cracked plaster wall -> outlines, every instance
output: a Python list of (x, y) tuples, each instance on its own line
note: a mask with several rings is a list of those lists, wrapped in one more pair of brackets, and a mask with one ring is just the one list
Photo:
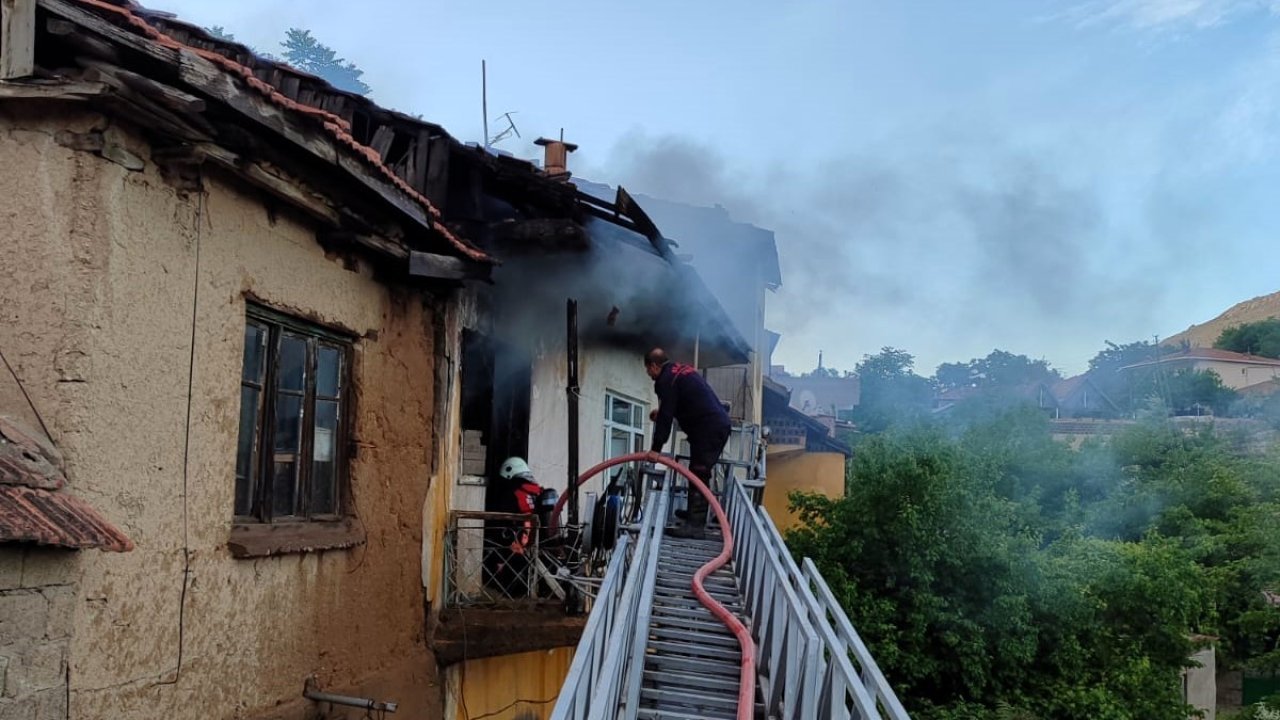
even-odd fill
[[(426, 297), (375, 283), (369, 269), (326, 256), (308, 225), (284, 211), (268, 213), (258, 192), (206, 175), (204, 195), (179, 193), (162, 179), (140, 138), (93, 115), (35, 103), (0, 110), (0, 307), (0, 344), (67, 459), (70, 491), (88, 500), (135, 541), (136, 550), (128, 554), (39, 552), (0, 546), (0, 616), (21, 606), (24, 619), (13, 635), (40, 646), (41, 680), (25, 688), (38, 695), (61, 668), (60, 702), (51, 692), (38, 701), (71, 718), (291, 718), (348, 716), (301, 700), (304, 678), (314, 673), (325, 690), (400, 702), (400, 717), (434, 717), (439, 706), (435, 668), (424, 635), (420, 550), (432, 452), (434, 311)], [(245, 295), (360, 333), (354, 368), (358, 454), (351, 469), (355, 510), (368, 542), (355, 549), (250, 560), (232, 559), (226, 546), (231, 527)], [(146, 163), (141, 172), (58, 144), (56, 132), (97, 129)], [(0, 646), (0, 676), (12, 678), (35, 665)], [(185, 535), (191, 565), (182, 619)]]

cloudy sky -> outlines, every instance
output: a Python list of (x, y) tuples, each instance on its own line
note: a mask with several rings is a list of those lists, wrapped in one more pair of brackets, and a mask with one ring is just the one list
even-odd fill
[(1280, 289), (1280, 0), (727, 0), (620, 2), (605, 0), (415, 0), (149, 0), (149, 5), (206, 25), (220, 25), (260, 50), (275, 51), (286, 28), (305, 27), (363, 69), (376, 101), (438, 121), (463, 140), (481, 138), (480, 60), (488, 59), (490, 117), (511, 110), (525, 140), (512, 138), (500, 146), (523, 157), (539, 156), (529, 139), (560, 132), (582, 147), (570, 160), (575, 174), (672, 199), (726, 206), (736, 218), (777, 230), (785, 286), (771, 299), (770, 326), (785, 335), (775, 360), (804, 371), (824, 349), (828, 365), (845, 369), (885, 345), (910, 350), (926, 375), (940, 362), (970, 359), (998, 348), (1044, 358), (1067, 372), (1079, 371), (1104, 342), (1167, 336), (1250, 297)]

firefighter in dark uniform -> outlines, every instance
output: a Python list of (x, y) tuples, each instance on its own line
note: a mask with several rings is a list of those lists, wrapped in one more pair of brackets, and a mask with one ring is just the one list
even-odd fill
[[(663, 350), (656, 348), (646, 354), (644, 361), (647, 373), (654, 381), (655, 391), (659, 399), (659, 407), (650, 414), (655, 424), (651, 452), (660, 453), (670, 436), (674, 419), (687, 437), (690, 447), (690, 471), (709, 486), (713, 471), (730, 436), (731, 423), (722, 403), (696, 368), (684, 364), (671, 362)], [(694, 488), (690, 486), (688, 496), (688, 511), (683, 523), (668, 532), (672, 537), (702, 539), (708, 512), (708, 501)]]

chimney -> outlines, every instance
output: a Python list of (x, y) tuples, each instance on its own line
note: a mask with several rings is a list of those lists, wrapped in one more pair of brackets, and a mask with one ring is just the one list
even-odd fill
[(545, 173), (553, 179), (567, 181), (571, 175), (567, 168), (567, 155), (577, 149), (578, 145), (558, 140), (553, 140), (539, 137), (534, 143), (544, 147), (544, 159), (543, 168)]

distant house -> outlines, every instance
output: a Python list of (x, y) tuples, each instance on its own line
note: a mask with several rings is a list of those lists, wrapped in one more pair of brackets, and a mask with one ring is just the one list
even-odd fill
[(983, 388), (971, 386), (945, 389), (937, 393), (933, 402), (933, 413), (938, 414), (945, 413), (965, 402), (979, 398), (986, 398), (991, 402), (1021, 405), (1033, 404), (1053, 417), (1057, 417), (1059, 412), (1058, 402), (1051, 387), (1045, 383), (1037, 382), (1023, 385), (1013, 388)]
[(842, 419), (847, 419), (848, 415), (860, 403), (860, 379), (854, 375), (840, 377), (820, 376), (790, 376), (782, 366), (773, 366), (771, 377), (790, 391), (790, 406), (809, 416), (829, 415)]
[(1068, 418), (1077, 417), (1096, 417), (1120, 414), (1120, 408), (1097, 384), (1089, 374), (1085, 373), (1061, 380), (1052, 386), (1052, 392), (1057, 402), (1060, 417)]
[(934, 397), (933, 408), (934, 412), (944, 412), (958, 404), (976, 397), (980, 395), (982, 391), (978, 388), (970, 386), (967, 387), (950, 388), (939, 391)]
[(1123, 367), (1120, 371), (1129, 372), (1153, 369), (1159, 367), (1172, 372), (1180, 370), (1213, 371), (1219, 376), (1226, 387), (1237, 390), (1261, 383), (1280, 378), (1280, 360), (1210, 348), (1192, 348), (1165, 355), (1155, 359)]
[(789, 497), (792, 492), (816, 492), (831, 498), (843, 497), (845, 488), (845, 461), (852, 453), (846, 445), (833, 437), (833, 426), (819, 418), (810, 416), (792, 406), (790, 390), (767, 377), (763, 384), (763, 406), (765, 423), (771, 431), (767, 455), (768, 478), (762, 503), (781, 530), (793, 526), (800, 520), (789, 509)]

